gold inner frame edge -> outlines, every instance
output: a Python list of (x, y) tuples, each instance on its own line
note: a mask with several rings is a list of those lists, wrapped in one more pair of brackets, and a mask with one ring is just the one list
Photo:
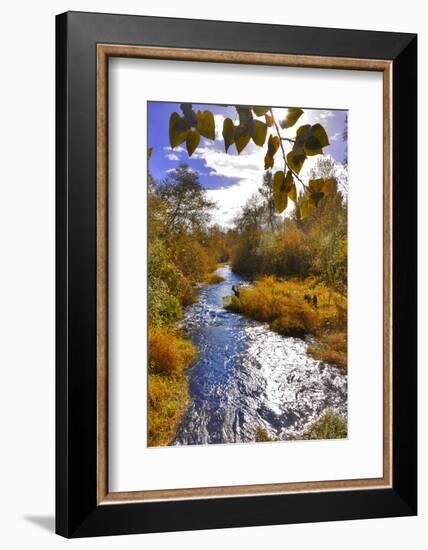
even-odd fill
[[(96, 215), (97, 231), (96, 253), (97, 257), (97, 358), (96, 362), (97, 374), (97, 505), (106, 505), (115, 503), (206, 498), (217, 498), (291, 493), (386, 488), (392, 485), (392, 233), (392, 61), (370, 60), (355, 58), (346, 58), (197, 49), (133, 46), (116, 44), (97, 44), (97, 170), (96, 183), (97, 211)], [(108, 61), (109, 57), (124, 57), (171, 60), (285, 66), (292, 67), (377, 71), (383, 73), (383, 477), (378, 478), (299, 482), (177, 489), (131, 491), (127, 492), (109, 492), (108, 485)]]

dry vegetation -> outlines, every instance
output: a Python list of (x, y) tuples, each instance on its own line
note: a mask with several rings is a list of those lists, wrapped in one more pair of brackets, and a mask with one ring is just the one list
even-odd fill
[(210, 273), (205, 277), (203, 282), (207, 284), (212, 285), (220, 283), (226, 280), (221, 276), (215, 273)]
[(148, 289), (149, 293), (149, 325), (148, 426), (148, 446), (171, 445), (180, 421), (188, 405), (188, 379), (186, 370), (196, 358), (196, 348), (176, 327), (182, 317), (183, 308), (195, 300), (198, 283), (203, 282), (214, 284), (223, 279), (214, 273), (218, 262), (228, 261), (226, 235), (216, 227), (208, 227), (209, 213), (212, 205), (198, 181), (196, 173), (181, 165), (162, 182), (155, 182), (150, 176), (148, 189), (149, 213)]
[[(318, 440), (339, 439), (343, 439), (347, 438), (347, 421), (340, 415), (331, 410), (327, 410), (318, 420), (314, 422), (310, 428), (303, 434), (299, 436), (289, 436), (288, 440)], [(258, 426), (255, 433), (255, 442), (267, 442), (276, 441), (276, 438), (272, 438), (265, 429)]]
[[(240, 297), (233, 297), (227, 307), (231, 310), (263, 322), (268, 322), (272, 330), (284, 335), (295, 335), (299, 336), (310, 334), (316, 337), (316, 343), (308, 349), (309, 354), (318, 359), (345, 368), (347, 364), (346, 319), (346, 298), (312, 279), (300, 280), (278, 280), (272, 276), (266, 276), (257, 280), (252, 288), (241, 288)], [(317, 307), (305, 300), (305, 295), (317, 297)]]
[(149, 365), (148, 388), (149, 415), (148, 422), (148, 446), (169, 445), (175, 434), (177, 426), (188, 404), (188, 384), (185, 370), (196, 357), (196, 350), (192, 343), (171, 330), (159, 328), (149, 331)]
[(293, 439), (304, 440), (315, 440), (339, 439), (343, 439), (347, 438), (347, 422), (342, 416), (328, 409), (311, 427), (306, 433), (301, 436), (293, 437)]

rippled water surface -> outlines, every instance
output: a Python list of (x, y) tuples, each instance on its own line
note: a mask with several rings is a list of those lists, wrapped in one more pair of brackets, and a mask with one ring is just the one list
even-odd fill
[(204, 285), (200, 290), (198, 302), (187, 308), (183, 324), (199, 351), (198, 360), (189, 372), (190, 406), (179, 427), (174, 442), (179, 445), (254, 441), (256, 427), (264, 428), (274, 439), (287, 439), (289, 435), (301, 435), (328, 407), (346, 416), (347, 404), (347, 376), (337, 368), (316, 361), (306, 354), (307, 343), (300, 338), (284, 337), (269, 330), (267, 325), (227, 311), (223, 307), (223, 298), (232, 294), (231, 285), (243, 283), (243, 278), (233, 273), (227, 265), (217, 271), (225, 278), (224, 282), (214, 285)]

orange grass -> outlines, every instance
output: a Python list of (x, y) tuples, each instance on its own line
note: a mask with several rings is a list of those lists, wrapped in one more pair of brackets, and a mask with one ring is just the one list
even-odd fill
[(225, 279), (225, 278), (215, 273), (212, 273), (205, 276), (203, 282), (207, 284), (212, 285), (220, 283), (226, 280)]
[[(279, 280), (272, 276), (259, 278), (255, 283), (253, 287), (240, 289), (240, 297), (233, 297), (226, 307), (233, 311), (260, 321), (268, 322), (272, 330), (284, 335), (314, 335), (317, 339), (316, 343), (308, 349), (309, 353), (319, 360), (331, 363), (346, 369), (347, 359), (346, 324), (347, 320), (347, 303), (346, 298), (313, 279), (299, 280)], [(317, 307), (313, 306), (312, 299), (315, 294), (317, 301)], [(311, 299), (311, 304), (304, 300), (305, 295), (309, 295)]]
[(183, 338), (175, 331), (161, 328), (149, 330), (149, 365), (148, 388), (148, 446), (157, 446), (170, 445), (176, 432), (179, 423), (188, 406), (189, 400), (187, 376), (185, 370), (194, 360), (197, 354), (196, 349), (190, 341)]
[(149, 368), (150, 372), (158, 374), (177, 374), (189, 365), (196, 357), (196, 349), (191, 342), (176, 335), (175, 331), (162, 328), (149, 330)]

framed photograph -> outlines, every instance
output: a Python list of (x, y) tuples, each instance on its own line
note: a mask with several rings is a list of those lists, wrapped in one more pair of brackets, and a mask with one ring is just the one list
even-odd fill
[(57, 124), (57, 236), (56, 507), (57, 534), (76, 537), (415, 515), (417, 510), (416, 261), (416, 99), (417, 37), (409, 34), (70, 12), (57, 16), (56, 106)]

